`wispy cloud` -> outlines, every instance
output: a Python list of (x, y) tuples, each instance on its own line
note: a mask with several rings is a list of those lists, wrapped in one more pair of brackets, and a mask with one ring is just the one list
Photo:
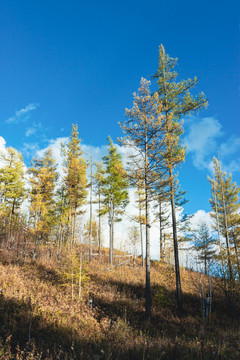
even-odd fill
[(240, 137), (236, 137), (235, 135), (233, 136), (232, 136), (225, 142), (221, 144), (219, 149), (220, 153), (222, 156), (226, 156), (234, 154), (239, 148), (240, 150)]
[(35, 142), (36, 143), (24, 143), (22, 149), (22, 154), (23, 154), (25, 158), (33, 158), (31, 157), (36, 156), (36, 154), (39, 149), (39, 144)]
[(14, 115), (10, 117), (5, 121), (10, 124), (15, 123), (15, 124), (21, 122), (25, 121), (30, 118), (30, 113), (38, 107), (40, 105), (37, 103), (30, 103), (25, 107), (19, 110), (16, 110)]
[(213, 117), (209, 117), (201, 119), (195, 118), (186, 122), (187, 134), (184, 139), (184, 143), (187, 147), (187, 152), (191, 154), (194, 166), (200, 170), (207, 169), (212, 172), (213, 170), (212, 158), (219, 152), (222, 165), (222, 169), (228, 173), (240, 172), (240, 158), (235, 155), (240, 153), (240, 137), (233, 135), (228, 138), (222, 139), (225, 134), (219, 121)]
[(212, 117), (208, 117), (190, 123), (188, 135), (185, 137), (184, 142), (187, 147), (188, 152), (192, 153), (193, 161), (194, 165), (199, 169), (203, 169), (209, 167), (210, 160), (209, 155), (211, 158), (213, 153), (216, 153), (217, 147), (217, 139), (223, 135), (222, 126), (216, 118)]
[(34, 122), (32, 126), (27, 128), (25, 132), (25, 136), (28, 137), (29, 137), (37, 133), (37, 129), (38, 130), (42, 128), (42, 124), (40, 123), (36, 123)]

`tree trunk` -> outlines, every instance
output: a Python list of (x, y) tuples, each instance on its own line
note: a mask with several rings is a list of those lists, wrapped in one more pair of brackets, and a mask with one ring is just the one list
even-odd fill
[(114, 214), (114, 206), (112, 206), (112, 237), (111, 241), (112, 249), (112, 264), (115, 262), (113, 261), (114, 259), (114, 219), (115, 221)]
[(142, 263), (142, 267), (144, 267), (144, 261), (143, 246), (143, 241), (142, 226), (142, 217), (141, 208), (141, 204), (140, 199), (141, 201), (140, 192), (139, 194), (139, 213), (140, 229), (140, 237), (141, 247)]
[(159, 199), (159, 219), (160, 235), (159, 233), (160, 237), (160, 261), (163, 257), (162, 250), (163, 247), (162, 246), (162, 211), (161, 206), (161, 202)]
[(150, 287), (150, 228), (149, 207), (149, 202), (148, 185), (149, 187), (148, 180), (148, 149), (147, 134), (146, 123), (145, 125), (145, 162), (144, 164), (145, 168), (145, 172), (144, 176), (145, 180), (145, 203), (146, 225), (146, 318), (148, 322), (150, 322), (151, 314), (151, 308)]
[(223, 206), (224, 216), (224, 220), (225, 234), (227, 250), (228, 265), (229, 269), (230, 285), (231, 287), (233, 284), (234, 280), (233, 276), (233, 272), (231, 258), (230, 251), (229, 240), (228, 227), (226, 210), (224, 193), (223, 188), (223, 181), (221, 173), (220, 175), (221, 189)]
[(151, 308), (150, 289), (150, 227), (149, 220), (150, 222), (149, 215), (149, 211), (148, 206), (149, 208), (148, 199), (148, 191), (146, 191), (146, 315), (147, 321), (150, 321), (151, 313)]
[(182, 309), (182, 297), (181, 284), (180, 273), (179, 260), (178, 247), (177, 234), (176, 217), (175, 204), (174, 193), (174, 189), (173, 176), (172, 169), (171, 167), (169, 168), (170, 182), (171, 200), (172, 220), (173, 237), (174, 247), (175, 267), (176, 282), (177, 300), (178, 310), (181, 311)]
[(100, 190), (99, 191), (99, 219), (98, 234), (98, 253), (100, 256), (101, 240), (101, 215), (100, 217), (101, 205)]
[(109, 221), (109, 264), (112, 265), (112, 198), (110, 201)]
[[(214, 196), (215, 204), (216, 219), (217, 225), (218, 239), (218, 243), (220, 251), (221, 251), (222, 246), (221, 244), (220, 235), (219, 220), (218, 211), (217, 200), (216, 193), (215, 180), (213, 179)], [(223, 269), (224, 281), (225, 283), (226, 278), (225, 271), (224, 262), (222, 258), (221, 257), (222, 269)]]
[(91, 263), (92, 259), (92, 148), (91, 151), (91, 165), (90, 182), (90, 220), (89, 237), (89, 260)]

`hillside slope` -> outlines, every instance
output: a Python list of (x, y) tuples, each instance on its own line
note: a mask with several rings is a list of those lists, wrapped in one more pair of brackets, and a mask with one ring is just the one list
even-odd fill
[[(179, 316), (176, 311), (175, 296), (175, 277), (173, 269), (165, 264), (153, 263), (151, 267), (152, 305), (152, 319), (150, 324), (145, 321), (144, 310), (144, 293), (145, 273), (138, 262), (117, 267), (111, 271), (107, 270), (107, 257), (101, 256), (100, 260), (94, 260), (91, 264), (83, 263), (82, 279), (84, 284), (80, 300), (77, 282), (74, 286), (72, 300), (71, 276), (66, 276), (67, 270), (65, 257), (59, 263), (53, 258), (44, 257), (35, 261), (17, 261), (8, 254), (0, 251), (0, 341), (1, 345), (0, 359), (133, 359), (240, 359), (239, 339), (240, 335), (237, 308), (230, 307), (217, 280), (212, 279), (213, 295), (212, 312), (208, 321), (202, 321), (199, 292), (200, 274), (187, 270), (181, 270), (183, 292), (184, 312)], [(208, 280), (201, 276), (204, 293), (208, 288)]]

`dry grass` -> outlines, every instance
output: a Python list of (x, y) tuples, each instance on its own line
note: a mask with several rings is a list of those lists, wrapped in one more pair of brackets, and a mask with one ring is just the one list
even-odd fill
[[(0, 255), (0, 338), (1, 344), (0, 359), (133, 359), (238, 359), (240, 355), (239, 342), (239, 323), (236, 311), (232, 318), (223, 293), (213, 278), (213, 312), (207, 324), (202, 322), (198, 287), (199, 283), (199, 274), (182, 269), (182, 280), (184, 312), (181, 316), (176, 312), (175, 295), (175, 275), (173, 269), (162, 263), (153, 263), (151, 269), (152, 303), (152, 319), (150, 324), (145, 321), (144, 308), (144, 295), (145, 273), (138, 262), (133, 266), (124, 265), (107, 272), (107, 252), (90, 264), (84, 263), (84, 270), (88, 275), (88, 279), (83, 289), (82, 298), (78, 300), (78, 290), (76, 285), (74, 291), (74, 300), (71, 296), (71, 281), (66, 285), (60, 272), (65, 259), (64, 254), (60, 263), (53, 258), (49, 260), (46, 255), (34, 262), (17, 260), (2, 251)], [(207, 289), (207, 278), (203, 284)], [(88, 303), (92, 299), (92, 309)]]

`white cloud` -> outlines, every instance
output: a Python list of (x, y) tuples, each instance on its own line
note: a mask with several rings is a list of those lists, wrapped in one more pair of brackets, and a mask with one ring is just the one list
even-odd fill
[(5, 153), (6, 151), (6, 143), (5, 139), (1, 136), (0, 137), (0, 151), (1, 153)]
[(25, 134), (26, 137), (28, 137), (36, 133), (36, 128), (32, 127), (31, 128), (27, 128)]
[[(5, 139), (1, 136), (0, 137), (0, 156), (2, 153), (3, 155), (6, 154), (7, 150), (6, 152), (6, 143)], [(0, 168), (4, 166), (4, 162), (2, 158), (1, 159), (1, 155), (0, 158)]]
[(38, 103), (31, 103), (26, 106), (26, 107), (19, 110), (16, 110), (14, 115), (10, 117), (6, 120), (7, 124), (8, 122), (9, 124), (22, 122), (27, 120), (30, 116), (31, 111), (35, 110), (39, 105)]
[(209, 118), (204, 118), (200, 120), (195, 119), (195, 122), (190, 122), (190, 130), (187, 136), (185, 137), (184, 142), (187, 147), (187, 151), (193, 154), (193, 162), (195, 166), (199, 169), (208, 168), (210, 160), (209, 157), (212, 153), (216, 153), (217, 149), (217, 139), (223, 135), (222, 130), (222, 126), (217, 119), (211, 117), (207, 117)]
[(190, 225), (191, 229), (196, 230), (200, 224), (204, 223), (208, 226), (209, 230), (212, 230), (212, 226), (213, 222), (211, 217), (210, 214), (203, 210), (198, 210), (192, 217), (190, 220)]
[(220, 145), (220, 155), (223, 156), (227, 156), (233, 154), (238, 150), (240, 149), (240, 137), (232, 136), (228, 139), (228, 140)]
[(211, 117), (200, 119), (194, 118), (194, 120), (188, 119), (186, 123), (189, 130), (184, 139), (184, 143), (187, 147), (187, 151), (192, 155), (193, 163), (199, 170), (206, 169), (213, 171), (213, 167), (212, 160), (213, 156), (217, 156), (218, 150), (219, 150), (220, 157), (222, 165), (222, 169), (228, 173), (240, 172), (239, 158), (233, 158), (234, 154), (239, 153), (240, 147), (240, 137), (233, 135), (226, 139), (222, 142), (219, 140), (224, 134), (222, 130), (222, 126), (218, 120), (213, 117)]
[(37, 129), (38, 130), (42, 128), (42, 124), (41, 123), (37, 123), (33, 122), (32, 126), (27, 128), (25, 132), (25, 136), (28, 137), (33, 135), (37, 133)]
[(34, 156), (35, 156), (39, 148), (39, 144), (36, 142), (32, 143), (24, 143), (23, 145), (22, 152), (25, 158), (26, 157), (30, 158)]

